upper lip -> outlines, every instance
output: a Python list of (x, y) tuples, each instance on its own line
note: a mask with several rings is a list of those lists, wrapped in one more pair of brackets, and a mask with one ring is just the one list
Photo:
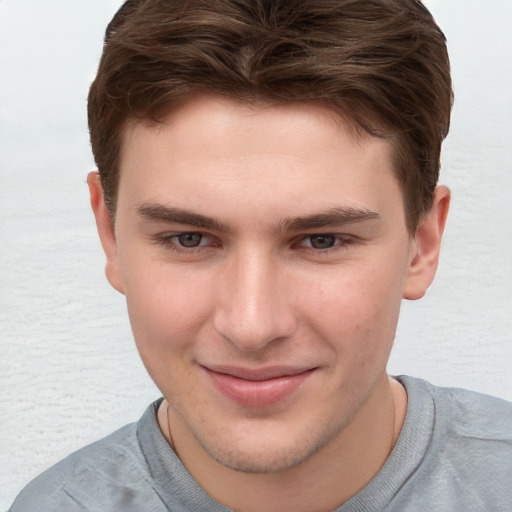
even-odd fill
[(227, 365), (203, 365), (204, 368), (217, 373), (224, 374), (241, 379), (249, 381), (261, 381), (283, 377), (301, 374), (314, 369), (314, 367), (306, 366), (273, 366), (258, 368), (249, 368)]

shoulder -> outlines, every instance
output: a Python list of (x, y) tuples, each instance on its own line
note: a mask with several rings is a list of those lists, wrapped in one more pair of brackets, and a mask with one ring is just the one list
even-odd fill
[[(488, 450), (512, 450), (512, 402), (473, 391), (464, 389), (435, 386), (424, 380), (403, 376), (399, 378), (406, 388), (410, 401), (408, 413), (423, 409), (427, 408), (431, 409), (432, 423), (432, 433), (431, 442), (443, 444), (450, 442), (454, 449), (470, 443), (474, 449), (480, 442)], [(512, 457), (509, 461), (512, 470)]]
[(443, 387), (436, 386), (424, 380), (405, 376), (398, 378), (404, 385), (410, 398), (424, 407), (428, 401), (432, 403), (436, 426), (447, 430), (445, 434), (451, 432), (456, 436), (508, 443), (512, 443), (512, 402), (466, 389)]
[(505, 400), (472, 391), (455, 388), (445, 388), (432, 386), (434, 395), (436, 416), (446, 419), (445, 425), (449, 432), (458, 437), (483, 441), (487, 441), (491, 445), (498, 443), (512, 446), (512, 403)]
[(512, 490), (510, 486), (512, 475), (512, 403), (490, 396), (465, 390), (449, 388), (434, 388), (437, 434), (433, 438), (433, 445), (438, 448), (441, 458), (449, 467), (454, 476), (471, 484), (472, 489), (477, 489), (480, 497), (493, 493), (502, 494), (506, 493), (508, 500), (512, 501)]
[(139, 445), (137, 435), (137, 423), (129, 424), (106, 437), (75, 452), (38, 476), (25, 487), (12, 505), (10, 512), (47, 512), (57, 510), (66, 510), (67, 512), (100, 511), (101, 504), (109, 503), (113, 493), (118, 493), (120, 486), (126, 489), (140, 489), (148, 479), (148, 469)]
[[(425, 430), (426, 447), (412, 479), (414, 494), (421, 494), (423, 490), (427, 496), (440, 498), (439, 510), (496, 511), (505, 511), (512, 501), (512, 489), (510, 482), (512, 471), (512, 403), (476, 392), (460, 389), (438, 387), (424, 381), (407, 377), (402, 381), (414, 402), (410, 409), (428, 408), (432, 411), (424, 426), (415, 422), (414, 428)], [(433, 503), (431, 510), (438, 510)]]

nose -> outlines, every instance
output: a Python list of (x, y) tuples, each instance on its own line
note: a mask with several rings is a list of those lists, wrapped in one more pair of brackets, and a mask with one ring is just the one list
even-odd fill
[(261, 251), (248, 251), (233, 258), (219, 275), (217, 304), (214, 315), (214, 325), (217, 332), (240, 350), (253, 352), (264, 349), (268, 345), (291, 336), (296, 328), (296, 321), (290, 295), (290, 288), (284, 265)]

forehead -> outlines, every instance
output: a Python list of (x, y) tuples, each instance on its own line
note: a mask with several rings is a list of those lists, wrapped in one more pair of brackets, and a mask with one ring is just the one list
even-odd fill
[(386, 198), (386, 191), (397, 186), (392, 167), (390, 142), (361, 133), (332, 109), (315, 103), (294, 103), (249, 105), (216, 96), (202, 96), (189, 101), (170, 113), (163, 123), (130, 122), (125, 131), (121, 155), (119, 201), (128, 191), (135, 201), (134, 194), (164, 204), (170, 202), (179, 207), (189, 207), (202, 200), (235, 201), (244, 209), (296, 202), (309, 203), (311, 207), (322, 206), (322, 200), (332, 203), (341, 202), (345, 206), (371, 206), (373, 210), (377, 205), (357, 205), (357, 201), (379, 202), (379, 191), (383, 193), (380, 202)]

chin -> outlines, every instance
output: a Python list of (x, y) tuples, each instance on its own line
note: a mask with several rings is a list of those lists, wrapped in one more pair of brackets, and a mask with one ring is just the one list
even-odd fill
[(252, 474), (266, 474), (279, 473), (293, 468), (299, 465), (312, 454), (301, 449), (287, 450), (280, 449), (271, 451), (267, 449), (260, 448), (258, 453), (248, 453), (244, 451), (240, 451), (230, 450), (229, 452), (217, 453), (209, 453), (217, 462), (230, 469), (237, 472)]
[(294, 441), (289, 434), (285, 436), (275, 436), (273, 440), (266, 440), (260, 436), (256, 447), (254, 443), (254, 438), (236, 441), (229, 439), (224, 442), (203, 444), (203, 449), (215, 460), (222, 465), (232, 470), (243, 473), (258, 474), (280, 473), (295, 468), (318, 452), (334, 438), (342, 428), (338, 428), (321, 433), (317, 433), (316, 437), (296, 433)]

